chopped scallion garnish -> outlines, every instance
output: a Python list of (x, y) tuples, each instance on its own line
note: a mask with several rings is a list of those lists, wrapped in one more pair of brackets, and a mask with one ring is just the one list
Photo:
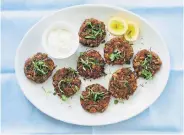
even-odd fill
[(114, 100), (114, 104), (118, 104), (119, 101), (116, 99)]
[(61, 98), (64, 102), (65, 101), (68, 99), (65, 95), (62, 95)]
[(46, 65), (44, 61), (40, 60), (36, 61), (32, 61), (34, 68), (35, 73), (37, 73), (39, 75), (44, 75), (48, 73), (49, 69), (47, 65)]
[(109, 57), (111, 61), (114, 61), (119, 59), (123, 57), (121, 54), (121, 52), (117, 50), (116, 50), (112, 53), (111, 53)]

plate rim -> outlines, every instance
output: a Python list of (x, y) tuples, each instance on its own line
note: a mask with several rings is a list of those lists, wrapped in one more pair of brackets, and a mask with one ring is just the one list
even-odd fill
[[(64, 8), (54, 11), (54, 12), (47, 15), (38, 20), (35, 24), (31, 26), (27, 32), (26, 32), (21, 40), (21, 41), (16, 50), (15, 60), (15, 64), (14, 65), (16, 78), (20, 87), (21, 91), (23, 92), (25, 97), (29, 100), (30, 103), (43, 113), (47, 115), (48, 116), (60, 121), (71, 124), (85, 126), (97, 126), (108, 125), (118, 123), (123, 121), (128, 120), (140, 114), (144, 111), (148, 109), (153, 103), (155, 103), (163, 92), (168, 82), (168, 81), (170, 74), (170, 54), (167, 46), (162, 36), (158, 30), (151, 24), (145, 19), (142, 17), (124, 8), (115, 6), (111, 6), (104, 4), (84, 4), (82, 5), (77, 5)], [(159, 95), (146, 106), (137, 111), (131, 116), (126, 119), (120, 119), (103, 124), (96, 124), (98, 123), (92, 124), (93, 123), (88, 124), (84, 124), (79, 122), (75, 122), (70, 120), (63, 120), (59, 119), (56, 117), (50, 114), (45, 111), (43, 110), (45, 109), (40, 108), (30, 100), (29, 96), (27, 96), (23, 89), (23, 87), (19, 84), (21, 83), (19, 79), (17, 70), (18, 66), (18, 62), (17, 64), (18, 58), (18, 54), (22, 45), (24, 40), (30, 32), (37, 25), (42, 21), (55, 14), (64, 10), (68, 10), (74, 8), (82, 8), (85, 7), (95, 7), (110, 8), (118, 10), (125, 12), (126, 12), (133, 15), (134, 16), (138, 17), (141, 21), (145, 22), (148, 26), (152, 28), (152, 29), (159, 37), (162, 43), (165, 47), (167, 51), (168, 57), (168, 65), (167, 80), (166, 80), (162, 90)]]

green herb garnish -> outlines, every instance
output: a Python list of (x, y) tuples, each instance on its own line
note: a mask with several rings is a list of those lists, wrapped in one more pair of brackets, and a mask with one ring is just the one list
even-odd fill
[(48, 73), (49, 69), (47, 65), (46, 65), (44, 61), (40, 60), (36, 61), (32, 61), (34, 68), (35, 73), (37, 73), (39, 75), (44, 75)]
[(90, 28), (94, 28), (93, 27), (91, 22), (86, 22), (86, 23)]
[(81, 94), (80, 98), (84, 100), (84, 98), (82, 94)]
[(119, 100), (115, 99), (114, 102), (114, 104), (118, 104)]
[[(105, 93), (103, 92), (94, 92), (92, 89), (88, 88), (89, 92), (88, 90), (88, 95), (85, 96), (85, 98), (90, 98), (94, 101), (96, 102), (100, 100), (105, 98)], [(81, 94), (81, 99), (85, 100), (84, 99), (83, 94), (82, 96)]]
[(76, 85), (74, 86), (76, 87), (72, 88), (74, 92), (80, 91), (79, 90), (79, 89)]
[(65, 101), (68, 99), (65, 95), (62, 95), (61, 98), (64, 102)]
[(95, 92), (91, 89), (87, 88), (90, 90), (89, 93), (88, 98), (91, 94), (93, 101), (97, 102), (96, 101), (103, 99), (105, 94), (103, 93), (105, 92)]
[(128, 87), (128, 85), (129, 85), (127, 80), (124, 80), (123, 83), (124, 83), (124, 87)]
[(72, 68), (71, 67), (69, 68), (70, 72), (72, 72), (73, 75), (76, 76), (78, 75), (78, 72)]
[(152, 60), (152, 56), (151, 53), (147, 55), (147, 56), (141, 64), (141, 65), (143, 68), (141, 72), (141, 75), (147, 80), (152, 79), (153, 75), (152, 74), (148, 69), (150, 68), (150, 64)]
[(131, 63), (130, 60), (125, 62), (126, 64), (130, 64)]
[(147, 80), (152, 79), (152, 77), (153, 77), (151, 72), (145, 69), (144, 68), (141, 72), (141, 75)]
[(118, 51), (113, 51), (115, 52), (111, 53), (109, 57), (111, 61), (117, 60), (121, 58), (122, 58), (121, 52), (117, 50)]
[(100, 32), (100, 30), (96, 30), (98, 31), (92, 29), (92, 34), (96, 37)]
[(77, 86), (75, 86), (76, 91), (79, 91), (79, 87)]
[(87, 39), (96, 39), (96, 36), (92, 35), (89, 35), (84, 37)]
[(101, 24), (100, 26), (99, 24), (97, 29), (96, 25), (92, 25), (92, 23), (90, 22), (86, 22), (89, 28), (89, 35), (85, 36), (86, 39), (96, 39), (98, 35), (102, 35), (104, 31), (101, 29)]
[(84, 52), (80, 52), (80, 56), (83, 56), (84, 54)]
[(88, 59), (84, 60), (85, 59), (80, 58), (80, 63), (82, 63), (83, 67), (83, 68), (86, 72), (86, 69), (90, 69), (91, 71), (91, 63), (90, 65)]
[(94, 58), (87, 58), (89, 59), (89, 63), (91, 63), (93, 65), (98, 65), (99, 64), (100, 66), (99, 62), (100, 61)]
[(81, 57), (79, 62), (83, 65), (83, 68), (86, 72), (86, 69), (90, 69), (91, 70), (93, 65), (100, 65), (101, 66), (100, 62), (96, 59), (87, 57), (85, 60), (82, 58)]
[(66, 79), (61, 79), (59, 83), (58, 82), (58, 87), (61, 93), (64, 93), (63, 90), (67, 85), (71, 86), (71, 82), (72, 80), (68, 78), (64, 78)]
[(93, 101), (97, 101), (103, 99), (104, 95), (104, 93), (100, 92), (102, 93), (98, 92), (94, 92), (92, 96), (93, 96)]
[(144, 66), (142, 67), (147, 68), (147, 66), (151, 63), (152, 59), (152, 55), (150, 54), (147, 55), (147, 56), (141, 64), (141, 66)]

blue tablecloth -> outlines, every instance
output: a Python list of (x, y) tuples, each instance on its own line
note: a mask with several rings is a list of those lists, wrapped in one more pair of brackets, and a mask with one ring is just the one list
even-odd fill
[[(182, 23), (182, 13), (183, 7), (179, 7), (155, 8), (156, 7), (142, 8), (126, 8), (135, 13), (145, 18), (159, 30), (165, 40), (170, 52), (171, 60), (171, 70), (168, 83), (163, 93), (155, 103), (142, 113), (137, 116), (126, 121), (111, 125), (96, 127), (88, 127), (69, 124), (56, 120), (42, 113), (29, 102), (23, 94), (17, 82), (14, 71), (14, 61), (16, 49), (27, 30), (41, 18), (45, 13), (42, 11), (35, 11), (39, 9), (57, 9), (76, 4), (83, 4), (83, 0), (73, 0), (74, 2), (65, 1), (63, 3), (42, 7), (44, 6), (37, 6), (33, 5), (25, 6), (20, 4), (22, 2), (26, 2), (23, 0), (19, 0), (19, 4), (10, 5), (9, 5), (7, 1), (3, 4), (2, 23), (2, 35), (1, 50), (2, 48), (1, 57), (1, 89), (1, 124), (3, 133), (26, 133), (28, 134), (33, 133), (70, 134), (78, 133), (83, 134), (106, 134), (134, 132), (134, 133), (143, 132), (182, 132), (182, 107), (183, 95), (182, 97), (183, 84), (182, 80), (183, 76), (183, 63), (182, 54), (183, 48), (182, 44), (183, 40), (182, 30), (183, 28)], [(17, 11), (18, 9), (22, 11)]]

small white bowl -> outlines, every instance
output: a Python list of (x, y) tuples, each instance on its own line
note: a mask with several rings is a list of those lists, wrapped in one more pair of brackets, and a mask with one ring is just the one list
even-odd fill
[[(74, 54), (77, 50), (79, 45), (79, 41), (78, 34), (75, 30), (75, 28), (67, 22), (63, 22), (60, 21), (56, 22), (50, 25), (44, 32), (42, 36), (42, 45), (44, 49), (46, 52), (47, 53), (52, 57), (58, 59), (62, 59), (67, 58)], [(59, 56), (52, 52), (51, 51), (48, 46), (48, 34), (52, 31), (56, 29), (63, 29), (68, 31), (71, 32), (72, 36), (71, 44), (73, 45), (71, 49), (66, 53), (65, 51), (65, 53), (61, 53)]]

